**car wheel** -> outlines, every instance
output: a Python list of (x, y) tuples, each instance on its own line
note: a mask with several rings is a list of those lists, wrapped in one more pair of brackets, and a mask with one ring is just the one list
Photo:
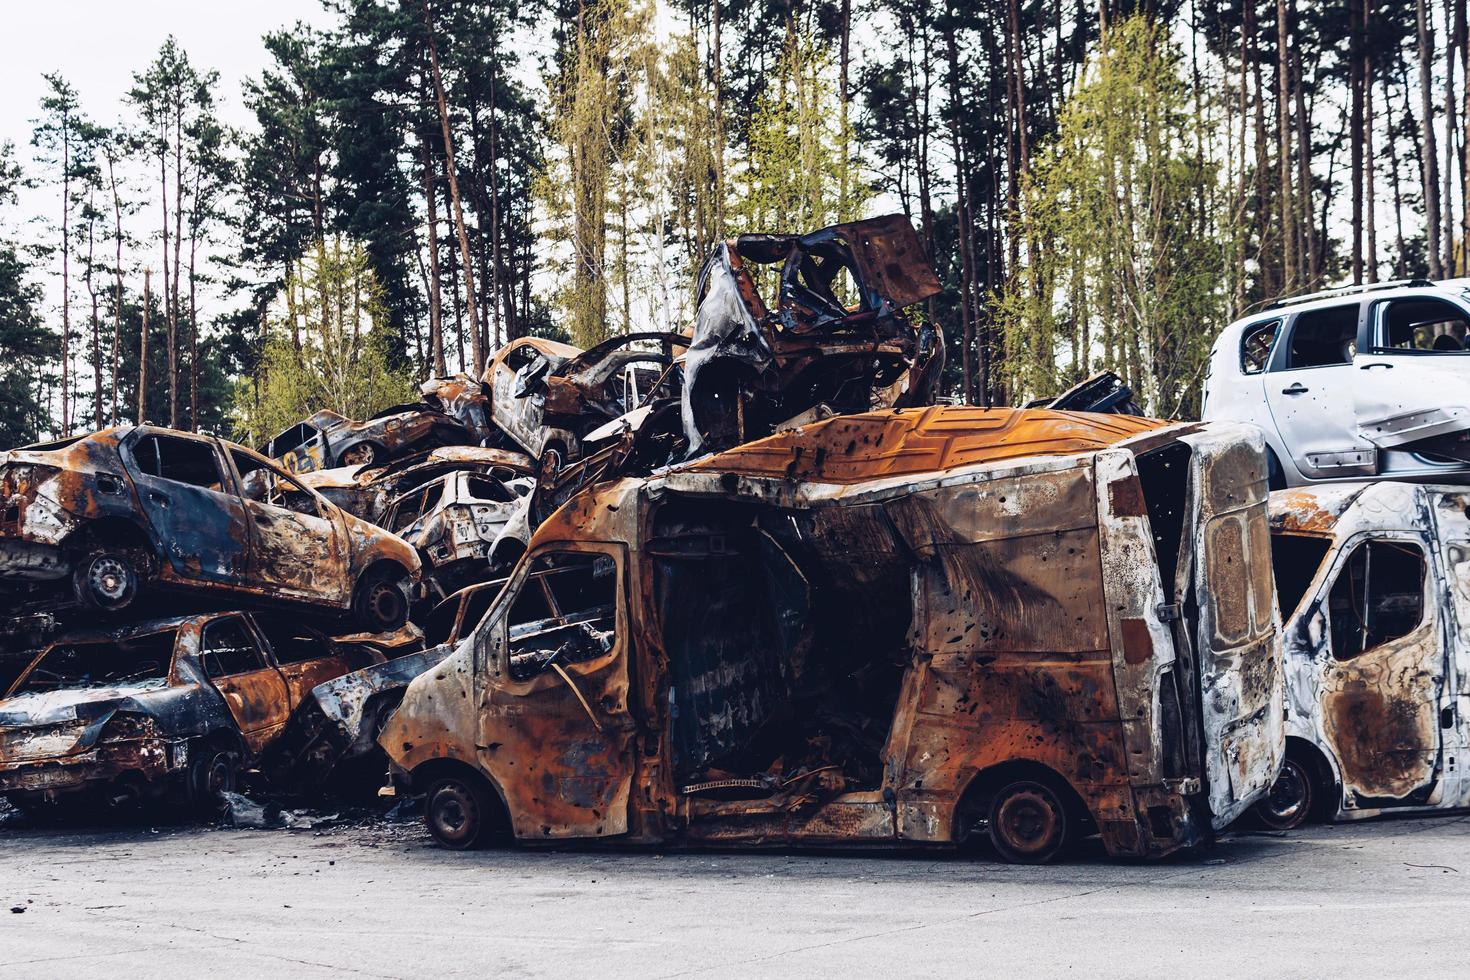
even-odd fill
[(1281, 831), (1295, 829), (1305, 823), (1313, 811), (1316, 798), (1316, 788), (1311, 771), (1300, 759), (1288, 756), (1282, 766), (1281, 772), (1264, 797), (1253, 808), (1255, 816), (1267, 828)]
[(1068, 843), (1071, 827), (1067, 810), (1056, 791), (1050, 786), (1035, 780), (1021, 780), (1002, 787), (991, 800), (988, 825), (989, 835), (996, 852), (1010, 863), (1041, 864), (1053, 860)]
[(341, 453), (337, 460), (337, 466), (352, 466), (370, 465), (379, 462), (385, 453), (382, 447), (372, 442), (363, 442), (348, 448)]
[(443, 846), (457, 850), (465, 850), (477, 847), (488, 838), (492, 812), (488, 789), (478, 782), (467, 777), (451, 776), (437, 781), (430, 787), (425, 810), (425, 819), (429, 832)]
[(100, 612), (117, 613), (126, 609), (134, 603), (143, 585), (137, 558), (128, 552), (115, 550), (102, 550), (89, 553), (76, 564), (73, 574), (73, 584), (76, 597), (83, 606)]
[(187, 793), (190, 804), (201, 814), (212, 815), (220, 810), (223, 794), (236, 792), (238, 785), (239, 757), (235, 752), (212, 745), (202, 745), (190, 763), (187, 775)]
[(369, 633), (389, 633), (400, 629), (408, 620), (410, 602), (405, 575), (400, 573), (376, 572), (365, 576), (359, 581), (354, 594), (352, 605), (353, 618), (359, 627)]

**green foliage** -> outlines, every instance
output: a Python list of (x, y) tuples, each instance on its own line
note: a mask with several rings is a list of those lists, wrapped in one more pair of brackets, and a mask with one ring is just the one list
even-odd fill
[(782, 54), (774, 84), (759, 95), (748, 133), (749, 154), (745, 171), (738, 178), (741, 188), (731, 212), (736, 232), (800, 232), (861, 217), (874, 190), (857, 176), (859, 165), (850, 128), (845, 124), (833, 78), (833, 61), (825, 46), (813, 37), (792, 35)]
[(1139, 16), (1114, 25), (1105, 36), (1071, 98), (1061, 108), (1056, 136), (1036, 152), (1018, 221), (1026, 258), (993, 306), (1004, 331), (1005, 367), (1015, 399), (1052, 393), (1097, 370), (1113, 370), (1125, 378), (1151, 413), (1170, 416), (1192, 413), (1210, 343), (1227, 318), (1225, 251), (1217, 190), (1218, 168), (1193, 145), (1195, 95), (1181, 74), (1178, 55), (1161, 28)]
[[(0, 350), (5, 354), (0, 360), (0, 447), (9, 447), (33, 441), (51, 423), (40, 396), (40, 383), (46, 362), (54, 356), (58, 338), (44, 326), (40, 310), (42, 299), (40, 287), (29, 278), (30, 268), (8, 235), (0, 238)], [(21, 175), (13, 157), (13, 145), (7, 142), (0, 145), (0, 208), (13, 207)]]
[(287, 289), (297, 299), (290, 304), (285, 317), (270, 320), (255, 376), (237, 381), (232, 427), (235, 438), (253, 445), (325, 407), (356, 420), (367, 417), (390, 405), (416, 400), (413, 378), (390, 365), (391, 334), (380, 287), (363, 247), (336, 240), (320, 243), (300, 261)]

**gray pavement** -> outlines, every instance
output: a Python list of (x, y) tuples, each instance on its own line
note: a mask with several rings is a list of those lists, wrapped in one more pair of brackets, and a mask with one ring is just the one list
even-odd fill
[(1357, 976), (1465, 976), (1470, 973), (1470, 817), (1449, 817), (1309, 828), (1296, 834), (1231, 836), (1209, 852), (1154, 864), (1109, 863), (1093, 847), (1068, 865), (1029, 869), (943, 854), (494, 851), (460, 854), (440, 850), (413, 824), (286, 832), (173, 827), (49, 830), (0, 828), (0, 977), (293, 977), (298, 976), (665, 977), (1001, 975), (1303, 977), (1342, 972)]

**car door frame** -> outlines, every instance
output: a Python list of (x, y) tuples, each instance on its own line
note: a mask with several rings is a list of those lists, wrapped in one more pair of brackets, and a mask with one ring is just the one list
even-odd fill
[[(122, 439), (119, 454), (132, 482), (139, 512), (151, 529), (156, 550), (161, 557), (159, 578), (193, 585), (235, 587), (248, 586), (255, 557), (253, 528), (232, 463), (215, 438), (146, 426), (138, 426)], [(166, 438), (207, 445), (214, 454), (221, 478), (220, 491), (145, 473), (134, 452), (138, 445), (148, 438)], [(220, 498), (218, 512), (230, 515), (230, 526), (238, 525), (241, 534), (237, 539), (217, 521), (193, 519), (182, 526), (201, 529), (202, 535), (182, 534), (167, 521), (160, 522), (155, 512), (162, 508), (172, 514), (177, 509), (165, 489), (188, 496), (209, 495), (203, 499)], [(206, 553), (219, 553), (222, 560), (211, 572), (201, 560)], [(234, 553), (219, 546), (224, 539), (241, 545)], [(165, 487), (153, 487), (154, 481), (169, 485)]]
[[(210, 686), (221, 696), (251, 756), (258, 755), (285, 727), (292, 708), (289, 684), (281, 671), (267, 642), (247, 613), (227, 613), (212, 618), (201, 626), (199, 637), (199, 660), (201, 672)], [(213, 627), (230, 619), (240, 620), (255, 645), (264, 667), (258, 670), (215, 677), (210, 675), (207, 657), (209, 632)], [(278, 689), (280, 708), (264, 715), (260, 724), (248, 727), (242, 719), (242, 712), (263, 697), (271, 696), (266, 687)], [(220, 686), (220, 682), (246, 677), (253, 678), (250, 682)]]
[[(1338, 540), (1313, 583), (1316, 588), (1302, 608), (1307, 611), (1307, 619), (1296, 627), (1310, 632), (1321, 629), (1322, 641), (1314, 652), (1312, 671), (1316, 681), (1313, 696), (1314, 725), (1321, 748), (1332, 758), (1339, 785), (1338, 807), (1344, 812), (1433, 807), (1441, 806), (1446, 797), (1448, 747), (1439, 714), (1451, 684), (1446, 637), (1448, 622), (1434, 584), (1443, 581), (1443, 570), (1432, 527), (1363, 528)], [(1334, 670), (1362, 669), (1365, 657), (1390, 645), (1396, 649), (1423, 643), (1438, 644), (1441, 682), (1430, 710), (1432, 724), (1424, 726), (1435, 735), (1435, 762), (1430, 774), (1401, 796), (1363, 793), (1362, 776), (1345, 760), (1344, 745), (1356, 746), (1364, 740), (1341, 730), (1328, 703)], [(1410, 543), (1416, 545), (1424, 556), (1423, 608), (1420, 623), (1407, 634), (1366, 649), (1348, 660), (1337, 659), (1331, 628), (1331, 594), (1359, 547), (1374, 541)]]
[(233, 458), (233, 452), (239, 451), (265, 465), (277, 479), (284, 477), (316, 501), (319, 511), (318, 518), (330, 525), (329, 553), (323, 565), (340, 571), (336, 588), (329, 593), (288, 585), (268, 579), (265, 569), (263, 539), (253, 507), (269, 507), (300, 517), (307, 517), (294, 511), (246, 498), (242, 493), (236, 493), (248, 520), (251, 544), (250, 577), (256, 591), (267, 591), (336, 606), (344, 605), (350, 598), (354, 583), (350, 565), (351, 553), (346, 544), (348, 537), (346, 522), (341, 510), (304, 484), (277, 461), (238, 445), (215, 439), (238, 489), (245, 485)]
[[(578, 540), (545, 542), (523, 557), (473, 638), (475, 751), (478, 763), (494, 780), (506, 805), (515, 835), (524, 839), (616, 837), (632, 833), (634, 785), (639, 773), (634, 702), (638, 672), (629, 597), (632, 571), (627, 545), (617, 542)], [(616, 567), (614, 649), (598, 658), (542, 672), (522, 681), (510, 677), (507, 616), (524, 590), (537, 558), (559, 554), (586, 554), (612, 557)]]
[[(1275, 431), (1287, 458), (1281, 460), (1283, 466), (1289, 465), (1306, 481), (1328, 481), (1375, 475), (1378, 466), (1377, 451), (1359, 431), (1352, 393), (1356, 376), (1350, 374), (1367, 339), (1367, 302), (1344, 297), (1341, 301), (1307, 308), (1284, 311), (1285, 321), (1277, 338), (1266, 370), (1262, 374), (1262, 394)], [(1288, 366), (1296, 332), (1303, 317), (1320, 311), (1356, 305), (1355, 351), (1352, 360), (1337, 364), (1300, 367)], [(1295, 399), (1312, 393), (1320, 384), (1307, 385), (1302, 382), (1320, 378), (1341, 384), (1347, 397), (1339, 399), (1345, 407), (1336, 434), (1341, 436), (1340, 448), (1317, 450), (1289, 434), (1295, 429), (1284, 409), (1295, 406), (1280, 397)], [(1307, 458), (1309, 454), (1334, 456), (1340, 464), (1329, 469), (1311, 464)], [(1280, 398), (1272, 392), (1275, 385), (1279, 385)], [(1337, 371), (1334, 376), (1321, 375), (1326, 371)], [(1294, 387), (1302, 390), (1296, 394), (1289, 393)], [(1302, 372), (1316, 372), (1311, 377)], [(1324, 412), (1323, 421), (1331, 418)]]

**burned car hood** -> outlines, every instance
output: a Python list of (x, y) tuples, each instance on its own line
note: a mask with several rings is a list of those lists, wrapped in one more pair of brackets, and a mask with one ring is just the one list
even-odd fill
[(81, 690), (67, 690), (22, 694), (0, 702), (0, 763), (15, 763), (72, 754), (89, 749), (96, 743), (107, 723), (119, 712), (150, 713), (150, 709), (139, 698), (168, 688), (167, 681), (160, 679), (139, 684)]

